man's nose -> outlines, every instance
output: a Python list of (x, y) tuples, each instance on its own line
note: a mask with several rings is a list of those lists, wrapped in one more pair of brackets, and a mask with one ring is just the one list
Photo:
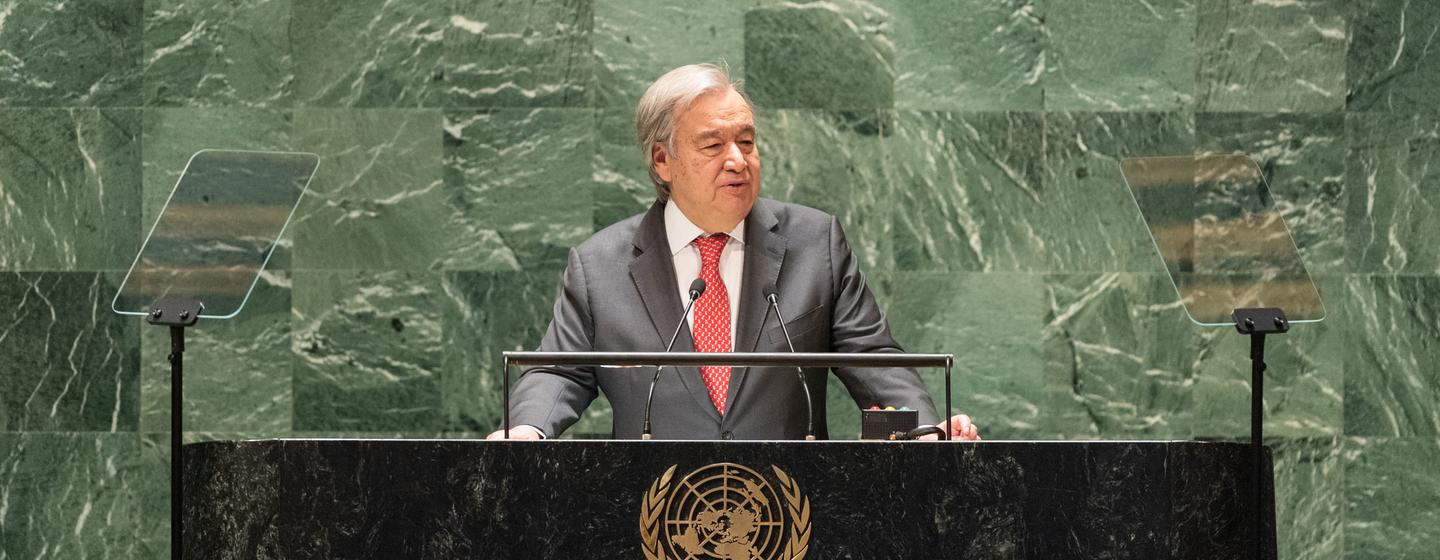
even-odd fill
[(744, 155), (738, 143), (728, 143), (727, 148), (726, 157), (724, 169), (728, 171), (741, 172), (745, 170), (747, 165)]

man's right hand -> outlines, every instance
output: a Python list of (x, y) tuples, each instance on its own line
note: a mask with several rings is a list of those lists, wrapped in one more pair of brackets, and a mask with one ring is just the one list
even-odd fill
[[(544, 439), (543, 435), (534, 427), (526, 425), (515, 425), (510, 430), (510, 440), (539, 440)], [(504, 430), (497, 430), (486, 437), (487, 440), (501, 440), (506, 439)]]

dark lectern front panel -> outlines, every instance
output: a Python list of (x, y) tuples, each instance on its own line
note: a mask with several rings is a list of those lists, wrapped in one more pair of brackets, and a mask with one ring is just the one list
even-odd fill
[[(728, 558), (852, 558), (1073, 558), (1198, 559), (1251, 557), (1253, 524), (1247, 446), (1237, 444), (1186, 442), (998, 442), (964, 443), (775, 442), (613, 442), (591, 441), (493, 442), (451, 440), (276, 440), (186, 445), (185, 558)], [(1270, 526), (1266, 549), (1273, 552), (1273, 503), (1263, 514)]]

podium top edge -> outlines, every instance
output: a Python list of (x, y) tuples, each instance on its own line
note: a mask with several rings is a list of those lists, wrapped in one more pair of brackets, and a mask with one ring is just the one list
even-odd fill
[(502, 353), (507, 365), (524, 366), (588, 366), (611, 367), (708, 366), (866, 367), (908, 367), (915, 368), (934, 367), (941, 368), (953, 366), (953, 354), (853, 353), (759, 353), (739, 352), (713, 353), (691, 352), (550, 352), (511, 351)]

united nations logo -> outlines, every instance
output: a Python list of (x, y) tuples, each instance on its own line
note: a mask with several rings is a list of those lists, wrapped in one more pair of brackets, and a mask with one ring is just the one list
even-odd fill
[(661, 477), (655, 480), (644, 496), (639, 517), (643, 551), (647, 560), (800, 560), (807, 554), (810, 535), (810, 504), (793, 479), (778, 467), (771, 465), (779, 491), (760, 473), (742, 465), (731, 463), (717, 463), (697, 469), (672, 485), (676, 466), (672, 465)]

